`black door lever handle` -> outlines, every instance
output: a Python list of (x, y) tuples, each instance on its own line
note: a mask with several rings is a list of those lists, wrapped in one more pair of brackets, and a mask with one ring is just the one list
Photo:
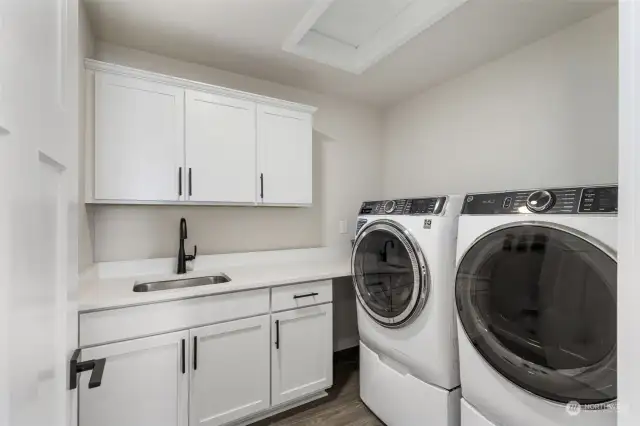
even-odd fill
[(101, 358), (103, 359), (98, 359), (90, 361), (87, 361), (88, 365), (85, 371), (91, 369), (92, 371), (89, 381), (89, 386), (88, 384), (89, 390), (100, 386), (101, 384), (105, 366), (106, 364), (106, 358)]
[(76, 389), (78, 383), (77, 378), (77, 374), (87, 371), (92, 370), (88, 387), (91, 389), (101, 386), (102, 378), (106, 363), (106, 358), (80, 362), (78, 360), (80, 354), (80, 350), (76, 349), (70, 361), (70, 368), (69, 375), (70, 373), (69, 388), (72, 389)]

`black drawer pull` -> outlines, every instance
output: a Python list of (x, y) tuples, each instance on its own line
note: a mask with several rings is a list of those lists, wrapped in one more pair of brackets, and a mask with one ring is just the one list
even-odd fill
[(275, 321), (276, 331), (276, 338), (275, 345), (276, 349), (279, 349), (280, 343), (280, 332), (279, 334), (280, 328), (280, 321), (278, 320)]
[(293, 298), (296, 299), (310, 297), (318, 296), (320, 294), (316, 292), (313, 292), (311, 293), (299, 295), (294, 295)]

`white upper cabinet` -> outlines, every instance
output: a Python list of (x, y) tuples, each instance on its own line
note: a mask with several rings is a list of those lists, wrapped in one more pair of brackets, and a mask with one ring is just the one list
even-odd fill
[(308, 106), (168, 76), (90, 60), (85, 60), (90, 77), (87, 104), (87, 201), (95, 203), (118, 204), (156, 204), (307, 205), (312, 204), (312, 114), (316, 109)]
[(188, 200), (196, 202), (251, 203), (256, 202), (256, 106), (254, 102), (209, 93), (186, 90), (186, 150), (187, 188)]
[(101, 73), (96, 73), (95, 88), (95, 200), (147, 201), (180, 201), (180, 168), (184, 166), (183, 136), (184, 132), (184, 90), (173, 86), (124, 76)]
[(264, 105), (257, 105), (258, 176), (258, 196), (260, 201), (266, 204), (288, 204), (301, 205), (312, 204), (312, 114)]

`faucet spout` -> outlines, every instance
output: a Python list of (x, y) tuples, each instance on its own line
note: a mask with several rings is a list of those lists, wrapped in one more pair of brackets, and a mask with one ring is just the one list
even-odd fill
[(187, 235), (187, 223), (185, 218), (181, 218), (180, 223), (180, 240), (183, 241), (188, 238)]

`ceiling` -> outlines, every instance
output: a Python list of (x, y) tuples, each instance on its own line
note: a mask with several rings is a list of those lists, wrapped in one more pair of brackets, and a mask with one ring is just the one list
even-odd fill
[[(570, 24), (586, 18), (616, 4), (615, 0), (470, 0), (361, 74), (356, 75), (282, 51), (282, 45), (316, 1), (327, 0), (85, 0), (94, 35), (99, 40), (209, 66), (224, 70), (318, 92), (332, 94), (381, 106), (393, 104), (515, 49), (552, 33)], [(371, 30), (360, 25), (347, 35), (355, 45), (362, 33)], [(355, 2), (363, 0), (334, 0), (338, 2)]]

